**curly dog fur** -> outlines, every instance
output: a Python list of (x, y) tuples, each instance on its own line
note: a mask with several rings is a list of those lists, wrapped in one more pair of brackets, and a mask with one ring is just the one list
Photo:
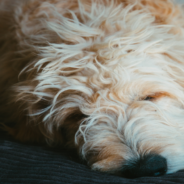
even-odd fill
[(184, 17), (182, 7), (169, 0), (37, 0), (19, 1), (13, 4), (0, 0), (0, 111), (4, 129), (19, 141), (44, 142), (51, 144), (63, 145), (76, 149), (81, 157), (86, 160), (92, 169), (110, 173), (121, 174), (128, 177), (155, 176), (175, 172), (184, 168)]

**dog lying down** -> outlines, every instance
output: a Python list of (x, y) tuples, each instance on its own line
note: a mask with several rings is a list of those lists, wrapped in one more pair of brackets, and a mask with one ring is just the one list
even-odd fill
[(0, 11), (0, 105), (0, 111), (4, 129), (16, 139), (25, 142), (45, 142), (51, 145), (64, 146), (75, 148), (81, 157), (86, 160), (91, 169), (119, 175), (130, 178), (146, 176), (159, 176), (165, 174), (172, 173), (184, 168), (184, 17), (182, 7), (168, 0), (29, 0), (10, 5)]

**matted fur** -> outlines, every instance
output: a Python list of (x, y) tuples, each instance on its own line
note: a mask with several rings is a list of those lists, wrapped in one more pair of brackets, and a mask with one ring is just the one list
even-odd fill
[(181, 7), (168, 0), (30, 0), (28, 1), (21, 1), (10, 8), (0, 8), (0, 45), (0, 92), (1, 96), (0, 109), (3, 119), (5, 129), (19, 141), (45, 141), (51, 144), (64, 144), (72, 148), (76, 148), (81, 156), (87, 160), (92, 169), (114, 173), (119, 172), (129, 159), (137, 159), (149, 153), (158, 154), (166, 158), (168, 167), (168, 174), (184, 168), (184, 27), (184, 18)]

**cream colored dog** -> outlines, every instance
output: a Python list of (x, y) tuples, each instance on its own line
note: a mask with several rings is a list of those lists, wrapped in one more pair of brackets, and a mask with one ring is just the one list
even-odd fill
[[(52, 144), (65, 145), (71, 148), (76, 148), (83, 159), (87, 160), (90, 167), (94, 170), (118, 174), (128, 177), (155, 176), (175, 172), (184, 168), (184, 17), (182, 8), (169, 0), (31, 0), (27, 1), (21, 1), (0, 11), (0, 109), (4, 128), (13, 136), (20, 141), (45, 142)], [(5, 1), (1, 1), (1, 8)]]

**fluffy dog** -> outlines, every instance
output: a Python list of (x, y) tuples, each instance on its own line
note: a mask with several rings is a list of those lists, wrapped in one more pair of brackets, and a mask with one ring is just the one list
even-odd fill
[(184, 17), (182, 8), (169, 0), (37, 0), (21, 1), (11, 6), (3, 6), (3, 1), (1, 0), (0, 24), (0, 109), (3, 126), (12, 136), (21, 141), (45, 142), (49, 144), (64, 145), (70, 148), (75, 148), (81, 157), (86, 160), (92, 169), (110, 173), (120, 174), (127, 177), (154, 176), (162, 175), (166, 173), (172, 173), (184, 168)]

